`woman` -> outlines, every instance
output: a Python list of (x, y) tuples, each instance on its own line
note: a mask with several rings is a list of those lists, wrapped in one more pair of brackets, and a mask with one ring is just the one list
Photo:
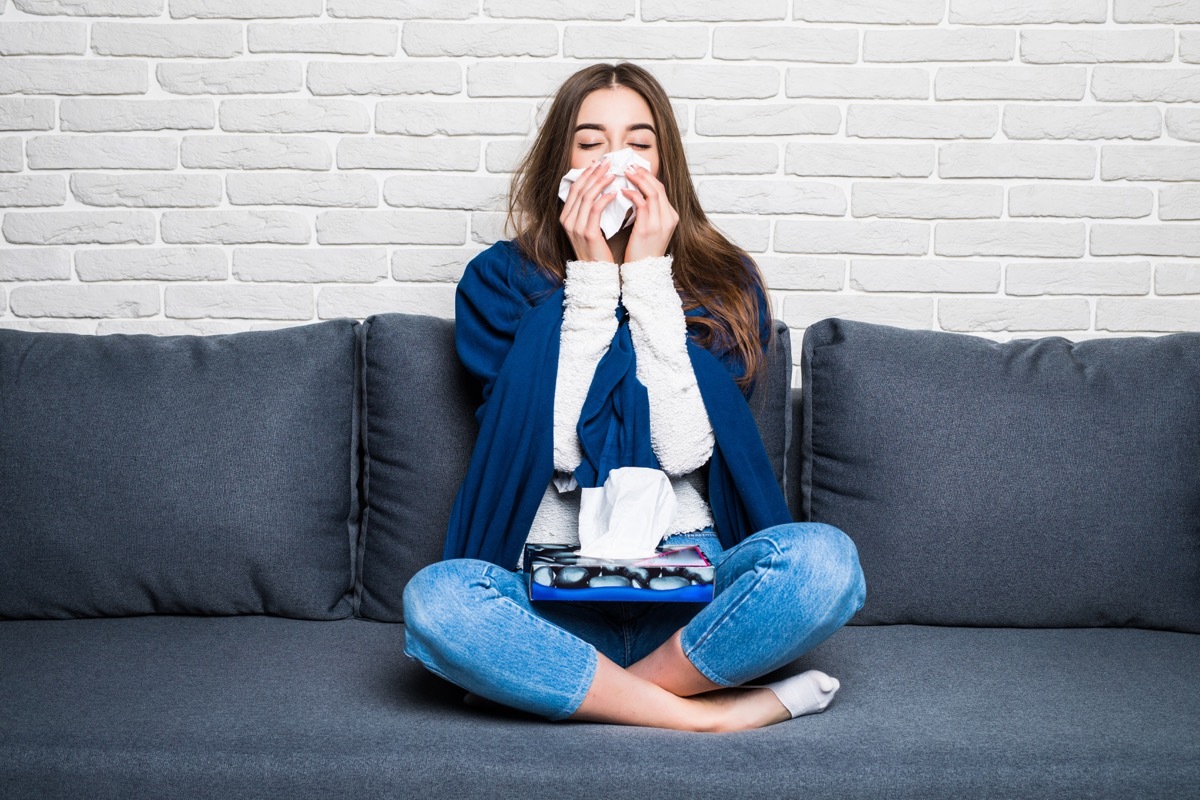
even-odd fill
[[(839, 684), (816, 669), (764, 687), (742, 684), (790, 662), (828, 637), (862, 606), (866, 590), (854, 543), (838, 529), (819, 523), (792, 523), (746, 402), (763, 370), (772, 324), (762, 278), (753, 261), (709, 224), (698, 204), (669, 99), (648, 71), (625, 63), (592, 65), (574, 74), (559, 89), (528, 156), (515, 172), (508, 205), (515, 240), (499, 242), (472, 260), (457, 288), (455, 337), (461, 360), (483, 387), (479, 437), (451, 516), (443, 561), (424, 567), (405, 588), (406, 654), (473, 694), (555, 720), (573, 719), (701, 731), (742, 731), (825, 709)], [(580, 486), (601, 486), (611, 468), (646, 465), (666, 472), (677, 495), (677, 511), (664, 543), (699, 545), (716, 567), (715, 596), (709, 603), (530, 602), (521, 568), (524, 542), (577, 542)], [(622, 228), (606, 240), (600, 214), (617, 198), (604, 156), (629, 147), (650, 164), (627, 172), (629, 209)], [(560, 179), (582, 167), (563, 201), (559, 199)]]

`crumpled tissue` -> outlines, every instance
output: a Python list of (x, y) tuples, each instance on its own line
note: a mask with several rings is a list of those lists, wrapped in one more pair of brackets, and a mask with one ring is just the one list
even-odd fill
[[(619, 176), (604, 189), (604, 194), (616, 193), (616, 197), (606, 205), (601, 213), (600, 226), (607, 240), (611, 238), (623, 227), (626, 212), (633, 207), (628, 223), (632, 224), (636, 211), (631, 200), (618, 190), (625, 188), (636, 188), (625, 176), (625, 168), (631, 164), (637, 164), (649, 170), (650, 163), (631, 148), (624, 148), (606, 154), (600, 158), (608, 160), (608, 173)], [(571, 185), (587, 167), (570, 170), (561, 178), (558, 195), (565, 202)]]
[(610, 559), (635, 559), (653, 556), (676, 513), (676, 495), (668, 477), (662, 470), (642, 467), (620, 467), (610, 471), (602, 487), (581, 489), (579, 524), (580, 556)]

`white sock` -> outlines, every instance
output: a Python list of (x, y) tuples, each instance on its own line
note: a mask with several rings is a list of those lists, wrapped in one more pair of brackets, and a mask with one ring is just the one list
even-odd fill
[(746, 685), (746, 688), (770, 688), (793, 717), (822, 712), (829, 705), (840, 686), (840, 681), (818, 670), (813, 669), (783, 680), (763, 685)]

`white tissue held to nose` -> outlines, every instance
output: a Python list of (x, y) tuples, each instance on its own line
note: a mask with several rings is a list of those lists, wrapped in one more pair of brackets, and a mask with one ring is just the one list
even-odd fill
[[(631, 148), (625, 148), (606, 154), (600, 158), (608, 160), (608, 174), (619, 176), (604, 189), (604, 194), (616, 194), (615, 198), (606, 205), (601, 214), (600, 227), (606, 239), (611, 239), (623, 226), (627, 210), (634, 209), (627, 223), (632, 224), (636, 211), (631, 200), (619, 191), (623, 188), (634, 188), (632, 184), (625, 176), (625, 170), (631, 163), (650, 169), (650, 163)], [(566, 200), (571, 185), (587, 167), (571, 169), (561, 178), (558, 195), (561, 200)]]
[(642, 467), (622, 467), (611, 470), (602, 487), (582, 487), (579, 521), (580, 556), (609, 559), (633, 559), (651, 557), (676, 515), (676, 497), (668, 476), (661, 470)]

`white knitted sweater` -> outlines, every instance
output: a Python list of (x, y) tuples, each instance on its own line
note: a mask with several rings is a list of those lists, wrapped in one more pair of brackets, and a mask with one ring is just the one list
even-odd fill
[(636, 375), (649, 394), (651, 445), (676, 494), (677, 510), (667, 534), (700, 529), (713, 524), (702, 467), (709, 460), (714, 444), (713, 433), (686, 349), (686, 326), (681, 301), (672, 279), (670, 255), (623, 263), (568, 261), (564, 286), (564, 309), (554, 407), (554, 480), (548, 485), (526, 541), (578, 545), (579, 488), (572, 473), (582, 460), (576, 425), (597, 365), (607, 351), (617, 325), (615, 310), (619, 300), (629, 315), (630, 332), (637, 358)]

